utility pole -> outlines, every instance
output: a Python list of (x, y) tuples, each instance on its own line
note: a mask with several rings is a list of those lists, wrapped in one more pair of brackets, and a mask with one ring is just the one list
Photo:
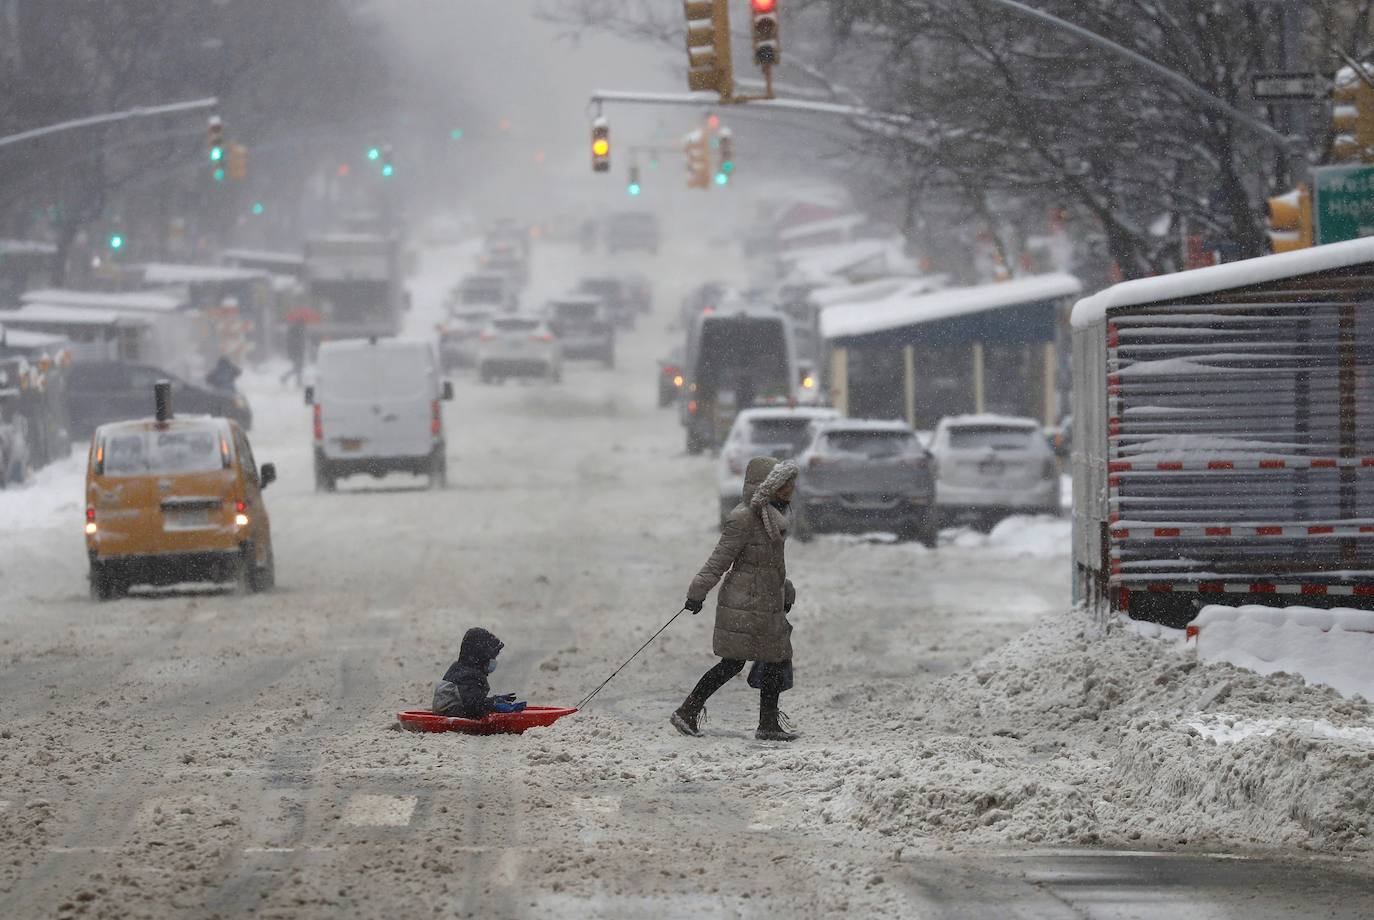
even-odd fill
[[(1293, 142), (1288, 149), (1287, 168), (1290, 183), (1295, 185), (1309, 181), (1308, 132), (1312, 103), (1304, 101), (1287, 104), (1286, 129)], [(1284, 68), (1288, 73), (1300, 73), (1307, 71), (1308, 57), (1305, 42), (1305, 26), (1307, 0), (1285, 0), (1282, 11)]]

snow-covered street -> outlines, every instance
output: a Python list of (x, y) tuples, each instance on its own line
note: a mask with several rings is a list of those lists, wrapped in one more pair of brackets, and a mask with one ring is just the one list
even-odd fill
[[(717, 534), (711, 460), (685, 455), (675, 413), (655, 408), (655, 360), (679, 334), (669, 328), (695, 255), (641, 261), (657, 280), (655, 310), (622, 345), (616, 370), (574, 364), (561, 385), (482, 386), (464, 377), (448, 410), (450, 488), (434, 493), (417, 480), (347, 481), (336, 495), (313, 491), (307, 408), (269, 372), (250, 379), (256, 454), (277, 464), (282, 478), (267, 494), (276, 540), (278, 590), (242, 599), (207, 590), (146, 594), (99, 606), (88, 599), (79, 519), (83, 457), (45, 470), (27, 489), (0, 494), (0, 656), (0, 916), (169, 916), (796, 917), (1190, 917), (1367, 916), (1373, 905), (1366, 824), (1374, 758), (1368, 707), (1285, 678), (1263, 679), (1227, 666), (1200, 667), (1175, 646), (1123, 633), (1088, 640), (1068, 608), (1068, 520), (1012, 518), (988, 536), (947, 530), (938, 549), (838, 536), (790, 546), (798, 686), (782, 701), (805, 735), (790, 747), (753, 741), (756, 694), (737, 679), (712, 700), (704, 740), (681, 738), (666, 719), (710, 659), (710, 615), (683, 617), (582, 713), (523, 736), (485, 738), (393, 732), (395, 711), (425, 707), (465, 628), (486, 625), (508, 644), (492, 684), (541, 704), (572, 704), (671, 617)], [(411, 327), (422, 331), (471, 254), (462, 248), (426, 251)], [(552, 294), (584, 270), (584, 257), (555, 245), (536, 250), (534, 291)], [(1303, 722), (1245, 730), (1279, 696)], [(1227, 795), (1205, 779), (1242, 775)]]

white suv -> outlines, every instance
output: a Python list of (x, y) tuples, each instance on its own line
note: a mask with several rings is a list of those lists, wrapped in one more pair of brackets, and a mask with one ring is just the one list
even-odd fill
[(726, 517), (741, 500), (745, 468), (752, 457), (771, 456), (781, 460), (795, 457), (807, 445), (808, 429), (812, 421), (839, 418), (838, 410), (822, 407), (748, 408), (737, 415), (721, 449), (717, 465), (718, 497), (722, 527)]
[(1044, 437), (1041, 425), (1033, 419), (992, 415), (966, 415), (943, 418), (937, 426), (930, 449), (935, 459), (936, 503), (943, 521), (971, 520), (986, 527), (1015, 512), (1060, 514), (1060, 480), (1057, 461)]
[(493, 317), (479, 337), (477, 360), (478, 374), (483, 383), (501, 382), (508, 377), (541, 377), (556, 383), (561, 380), (562, 370), (561, 347), (547, 323), (539, 317), (514, 315)]

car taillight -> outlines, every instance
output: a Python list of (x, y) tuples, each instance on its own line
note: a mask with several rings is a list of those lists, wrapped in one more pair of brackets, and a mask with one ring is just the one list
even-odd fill
[(680, 376), (680, 368), (677, 366), (669, 364), (663, 366), (663, 376), (676, 377)]
[(546, 342), (551, 342), (555, 339), (552, 333), (542, 333), (544, 334), (532, 335), (531, 339), (535, 341)]
[(675, 387), (680, 388), (684, 385), (684, 377), (680, 374), (673, 377), (673, 382)]
[(249, 523), (249, 519), (246, 513), (246, 502), (240, 500), (235, 503), (235, 524), (239, 527), (246, 527)]
[(98, 528), (96, 522), (96, 512), (94, 506), (88, 506), (85, 513), (85, 533), (88, 535), (93, 535), (97, 533)]
[(315, 440), (319, 441), (323, 441), (322, 412), (322, 408), (320, 404), (316, 403), (313, 407), (313, 435)]
[(688, 402), (687, 407), (689, 414), (696, 414), (698, 411), (698, 404), (696, 400), (692, 400)]
[(431, 434), (438, 437), (442, 432), (442, 423), (441, 404), (439, 400), (433, 400), (431, 404)]

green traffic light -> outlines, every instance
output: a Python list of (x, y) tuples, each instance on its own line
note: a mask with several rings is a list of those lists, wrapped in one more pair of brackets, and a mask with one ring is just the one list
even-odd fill
[(383, 165), (381, 172), (383, 177), (392, 177), (394, 170), (392, 163), (387, 163)]
[(210, 149), (209, 157), (212, 162), (217, 162), (223, 159), (223, 148), (219, 146), (215, 146)]
[(729, 176), (724, 172), (720, 172), (715, 175), (715, 184), (722, 186), (728, 184)]
[(639, 183), (630, 183), (627, 188), (628, 194), (632, 196), (639, 196), (642, 190)]
[(223, 182), (226, 176), (225, 168), (221, 167), (215, 169), (213, 173), (213, 179), (217, 182)]
[(450, 130), (450, 138), (453, 140), (459, 140), (463, 138), (463, 130), (458, 128)]
[(721, 172), (728, 174), (733, 172), (734, 166), (733, 161), (726, 161), (721, 164)]
[(122, 248), (124, 244), (124, 238), (118, 234), (114, 234), (109, 239), (109, 246), (111, 250), (118, 250)]
[(252, 206), (252, 213), (255, 215), (260, 215), (264, 213), (265, 207), (261, 202), (255, 202)]
[(378, 160), (380, 157), (380, 148), (376, 147), (370, 147), (367, 152), (367, 156), (369, 160), (374, 161)]

